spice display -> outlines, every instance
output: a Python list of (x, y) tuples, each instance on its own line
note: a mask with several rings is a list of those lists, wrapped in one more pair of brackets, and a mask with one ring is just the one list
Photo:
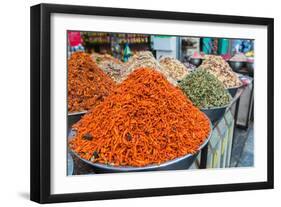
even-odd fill
[(193, 72), (188, 75), (180, 82), (179, 86), (190, 99), (193, 103), (196, 106), (200, 108), (210, 108), (224, 106), (228, 104), (229, 104), (230, 100), (231, 99), (229, 94), (226, 90), (221, 82), (213, 75), (204, 69), (198, 68), (197, 70)]
[(115, 58), (110, 55), (106, 54), (104, 55), (96, 53), (93, 53), (91, 56), (95, 61), (100, 68), (116, 82), (119, 83), (122, 81), (123, 74), (125, 73), (125, 67), (124, 63), (119, 60)]
[(205, 55), (205, 59), (201, 65), (199, 67), (207, 70), (219, 79), (223, 84), (225, 88), (238, 87), (242, 85), (242, 84), (236, 73), (234, 73), (228, 64), (222, 57), (213, 55)]
[(245, 54), (243, 53), (237, 53), (232, 57), (231, 57), (230, 61), (245, 62), (247, 61), (247, 58)]
[(94, 63), (89, 54), (81, 52), (73, 53), (68, 61), (68, 112), (78, 112), (90, 109), (97, 105), (115, 88), (115, 84), (113, 80), (109, 77)]
[(163, 163), (188, 154), (197, 152), (199, 146), (203, 144), (210, 132), (210, 123), (208, 119), (198, 108), (196, 108), (180, 89), (175, 87), (166, 80), (163, 74), (148, 68), (140, 68), (131, 73), (126, 80), (117, 86), (116, 90), (101, 103), (87, 114), (78, 122), (73, 127), (76, 134), (69, 144), (71, 149), (73, 150), (83, 158), (93, 162), (102, 163), (115, 166), (133, 166), (137, 167)]
[(186, 67), (178, 60), (174, 58), (170, 57), (163, 57), (165, 58), (161, 58), (159, 62), (162, 67), (164, 67), (169, 74), (170, 78), (171, 77), (175, 80), (181, 80), (184, 76), (188, 74), (188, 71)]
[(165, 76), (168, 81), (174, 85), (178, 84), (177, 83), (176, 80), (171, 77), (170, 76), (169, 72), (159, 64), (159, 62), (154, 58), (153, 54), (149, 51), (140, 51), (142, 52), (138, 52), (130, 58), (126, 64), (126, 72), (124, 75), (124, 79), (132, 72), (136, 69), (139, 68), (145, 67), (149, 68), (154, 69), (160, 72)]

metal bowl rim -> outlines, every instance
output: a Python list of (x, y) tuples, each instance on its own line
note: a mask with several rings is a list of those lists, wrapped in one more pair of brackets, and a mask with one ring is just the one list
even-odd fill
[(119, 172), (139, 171), (144, 170), (150, 170), (158, 168), (165, 167), (178, 162), (192, 156), (200, 151), (209, 141), (211, 137), (213, 130), (213, 126), (210, 120), (206, 114), (203, 115), (208, 119), (210, 126), (210, 131), (208, 136), (204, 142), (204, 143), (200, 145), (196, 152), (193, 154), (187, 154), (181, 157), (176, 158), (172, 160), (170, 160), (159, 165), (155, 164), (142, 167), (135, 167), (127, 166), (117, 167), (115, 166), (102, 164), (98, 163), (94, 163), (90, 161), (80, 157), (79, 155), (70, 148), (68, 147), (71, 152), (72, 153), (78, 158), (84, 162), (94, 167), (96, 167), (100, 168), (114, 171)]
[(85, 111), (75, 112), (69, 112), (68, 115), (69, 116), (82, 115), (87, 113), (89, 111), (83, 110)]
[(238, 89), (242, 87), (243, 87), (243, 83), (240, 84), (242, 85), (233, 87), (226, 88), (227, 90), (230, 89)]
[(230, 104), (232, 100), (233, 99), (231, 99), (228, 104), (227, 104), (223, 106), (208, 108), (198, 108), (201, 110), (208, 110), (221, 109), (227, 108)]
[[(227, 91), (229, 89), (236, 89), (237, 88), (238, 89), (243, 87), (243, 84), (242, 81), (240, 86), (238, 86), (227, 88), (226, 87)], [(240, 77), (239, 80), (241, 81)]]
[(231, 60), (227, 60), (230, 62), (236, 62), (243, 63), (247, 61), (241, 61)]

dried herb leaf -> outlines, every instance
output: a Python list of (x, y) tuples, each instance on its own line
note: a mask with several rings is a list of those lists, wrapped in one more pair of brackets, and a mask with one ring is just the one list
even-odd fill
[(194, 104), (195, 105), (200, 108), (207, 108), (218, 107), (227, 105), (230, 101), (230, 99), (231, 99), (229, 94), (225, 89), (223, 85), (215, 76), (203, 69), (199, 68), (194, 72), (193, 72), (185, 77), (181, 82), (179, 85), (180, 87), (187, 96), (191, 99)]

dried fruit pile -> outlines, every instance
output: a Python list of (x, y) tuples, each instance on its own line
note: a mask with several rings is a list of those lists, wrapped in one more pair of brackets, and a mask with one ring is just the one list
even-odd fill
[(182, 78), (188, 74), (188, 71), (186, 67), (178, 60), (174, 58), (170, 57), (163, 57), (165, 58), (161, 58), (159, 62), (162, 67), (164, 67), (169, 74), (170, 77), (177, 81), (182, 79)]
[(231, 100), (230, 95), (224, 87), (222, 83), (213, 75), (204, 69), (199, 68), (195, 70), (197, 71), (191, 73), (184, 78), (179, 84), (179, 86), (183, 91), (197, 107), (202, 108), (210, 108), (224, 106), (228, 104), (229, 104), (230, 100)]
[(68, 112), (78, 112), (91, 109), (100, 103), (107, 95), (114, 90), (115, 84), (113, 80), (109, 77), (96, 65), (88, 54), (81, 52), (77, 52), (72, 55), (68, 61)]
[(176, 80), (175, 80), (171, 77), (170, 76), (169, 72), (163, 67), (159, 64), (159, 63), (154, 57), (152, 53), (148, 51), (140, 51), (142, 52), (138, 52), (130, 58), (126, 64), (126, 71), (124, 75), (124, 79), (127, 78), (128, 75), (136, 69), (140, 68), (145, 67), (149, 68), (154, 69), (160, 72), (165, 76), (168, 81), (174, 85), (178, 84), (177, 83)]
[(124, 81), (118, 86), (114, 93), (110, 95), (100, 104), (83, 117), (74, 127), (76, 134), (69, 144), (71, 148), (83, 158), (95, 162), (118, 166), (145, 166), (153, 164), (159, 164), (185, 155), (191, 153), (195, 153), (208, 136), (210, 132), (210, 125), (209, 121), (203, 113), (193, 105), (180, 89), (175, 87), (168, 82), (162, 74), (154, 70), (144, 68), (136, 70)]
[(200, 66), (201, 68), (205, 69), (211, 73), (219, 79), (223, 84), (225, 88), (227, 88), (238, 87), (242, 85), (242, 83), (236, 74), (237, 73), (234, 73), (228, 64), (221, 56), (211, 55), (207, 55), (206, 54), (205, 59)]
[(96, 53), (95, 53), (91, 55), (91, 56), (100, 68), (116, 82), (119, 83), (122, 81), (123, 74), (125, 73), (125, 67), (124, 63), (108, 54), (103, 55)]

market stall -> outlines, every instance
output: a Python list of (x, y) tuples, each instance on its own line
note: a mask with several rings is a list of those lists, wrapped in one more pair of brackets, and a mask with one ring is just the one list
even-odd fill
[[(70, 50), (68, 61), (68, 175), (89, 174), (112, 172), (119, 172), (215, 168), (224, 168), (231, 167), (231, 159), (233, 155), (233, 145), (237, 142), (236, 129), (243, 119), (247, 125), (254, 120), (249, 118), (252, 114), (253, 86), (252, 69), (245, 73), (245, 68), (249, 62), (253, 63), (253, 52), (247, 54), (250, 60), (241, 58), (247, 56), (238, 51), (231, 51), (239, 43), (228, 39), (155, 36), (136, 34), (121, 34), (81, 32), (83, 47), (79, 52)], [(237, 69), (233, 62), (243, 62), (243, 67)], [(244, 117), (246, 113), (246, 123)]]

